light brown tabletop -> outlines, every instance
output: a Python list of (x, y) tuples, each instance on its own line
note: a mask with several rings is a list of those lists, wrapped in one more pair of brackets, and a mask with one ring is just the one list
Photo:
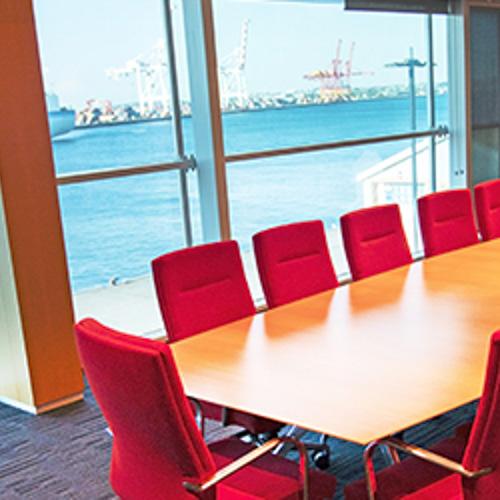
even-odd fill
[(429, 259), (287, 305), (210, 331), (177, 343), (172, 348), (188, 395), (274, 419), (361, 444), (392, 434), (478, 398), (481, 394), (490, 335), (500, 327), (500, 239)]

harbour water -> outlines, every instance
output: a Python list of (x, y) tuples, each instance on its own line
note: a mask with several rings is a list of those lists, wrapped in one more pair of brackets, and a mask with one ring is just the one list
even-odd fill
[[(112, 279), (126, 279), (147, 274), (151, 258), (185, 245), (180, 205), (178, 172), (163, 173), (63, 186), (59, 191), (72, 286), (74, 291), (107, 284)], [(339, 215), (362, 205), (362, 194), (355, 175), (384, 159), (410, 146), (410, 140), (309, 154), (296, 155), (227, 165), (232, 229), (244, 250), (249, 248), (251, 235), (258, 230), (280, 223), (311, 218), (322, 218), (328, 227), (337, 224)], [(387, 134), (408, 132), (410, 121), (408, 99), (381, 99), (374, 100), (224, 114), (224, 134), (226, 154)], [(52, 142), (57, 174), (123, 166), (152, 164), (173, 159), (171, 125), (170, 121), (154, 121), (75, 130)], [(196, 174), (190, 172), (190, 197), (196, 242), (201, 242)], [(418, 129), (427, 129), (426, 99), (417, 98)], [(447, 95), (437, 97), (438, 124), (447, 124)], [(184, 118), (186, 150), (192, 152), (191, 118)]]

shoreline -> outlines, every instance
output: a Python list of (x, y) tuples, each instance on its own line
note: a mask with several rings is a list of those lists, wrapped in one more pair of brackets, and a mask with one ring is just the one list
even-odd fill
[[(322, 102), (294, 103), (275, 106), (267, 106), (251, 108), (244, 108), (223, 110), (222, 115), (230, 115), (242, 113), (252, 113), (270, 111), (278, 111), (298, 108), (321, 107), (338, 106), (355, 103), (378, 101), (395, 101), (408, 99), (408, 95), (402, 95), (398, 96), (381, 96), (374, 98), (365, 98), (345, 100), (341, 100), (330, 102)], [(106, 122), (100, 122), (92, 124), (81, 124), (75, 125), (74, 130), (81, 130), (105, 127), (124, 125), (151, 123), (165, 121), (171, 121), (171, 114), (167, 116), (121, 120)], [(182, 113), (181, 118), (191, 118), (191, 113)], [(417, 96), (417, 98), (427, 98), (427, 96)]]

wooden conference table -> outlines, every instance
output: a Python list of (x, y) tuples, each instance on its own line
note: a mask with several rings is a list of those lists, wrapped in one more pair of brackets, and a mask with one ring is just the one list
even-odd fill
[(232, 323), (174, 344), (172, 348), (188, 395), (361, 444), (390, 435), (476, 399), (481, 395), (490, 336), (500, 325), (500, 238), (422, 261)]

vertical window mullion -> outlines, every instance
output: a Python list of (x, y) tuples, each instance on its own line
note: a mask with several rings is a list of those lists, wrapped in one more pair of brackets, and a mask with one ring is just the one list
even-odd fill
[[(170, 0), (164, 0), (165, 29), (168, 72), (170, 83), (170, 100), (171, 104), (170, 109), (172, 123), (174, 152), (179, 159), (186, 160), (182, 126), (182, 119), (178, 84), (177, 69), (175, 53), (175, 45), (173, 32), (172, 13)], [(193, 246), (193, 235), (190, 208), (188, 186), (187, 171), (183, 169), (179, 171), (179, 184), (186, 246)]]
[[(432, 14), (427, 14), (427, 34), (428, 64), (428, 125), (430, 129), (436, 129), (435, 89), (434, 68), (434, 52), (433, 21)], [(435, 136), (431, 136), (430, 141), (430, 152), (431, 174), (431, 189), (434, 193), (437, 189), (436, 153), (436, 141)]]

